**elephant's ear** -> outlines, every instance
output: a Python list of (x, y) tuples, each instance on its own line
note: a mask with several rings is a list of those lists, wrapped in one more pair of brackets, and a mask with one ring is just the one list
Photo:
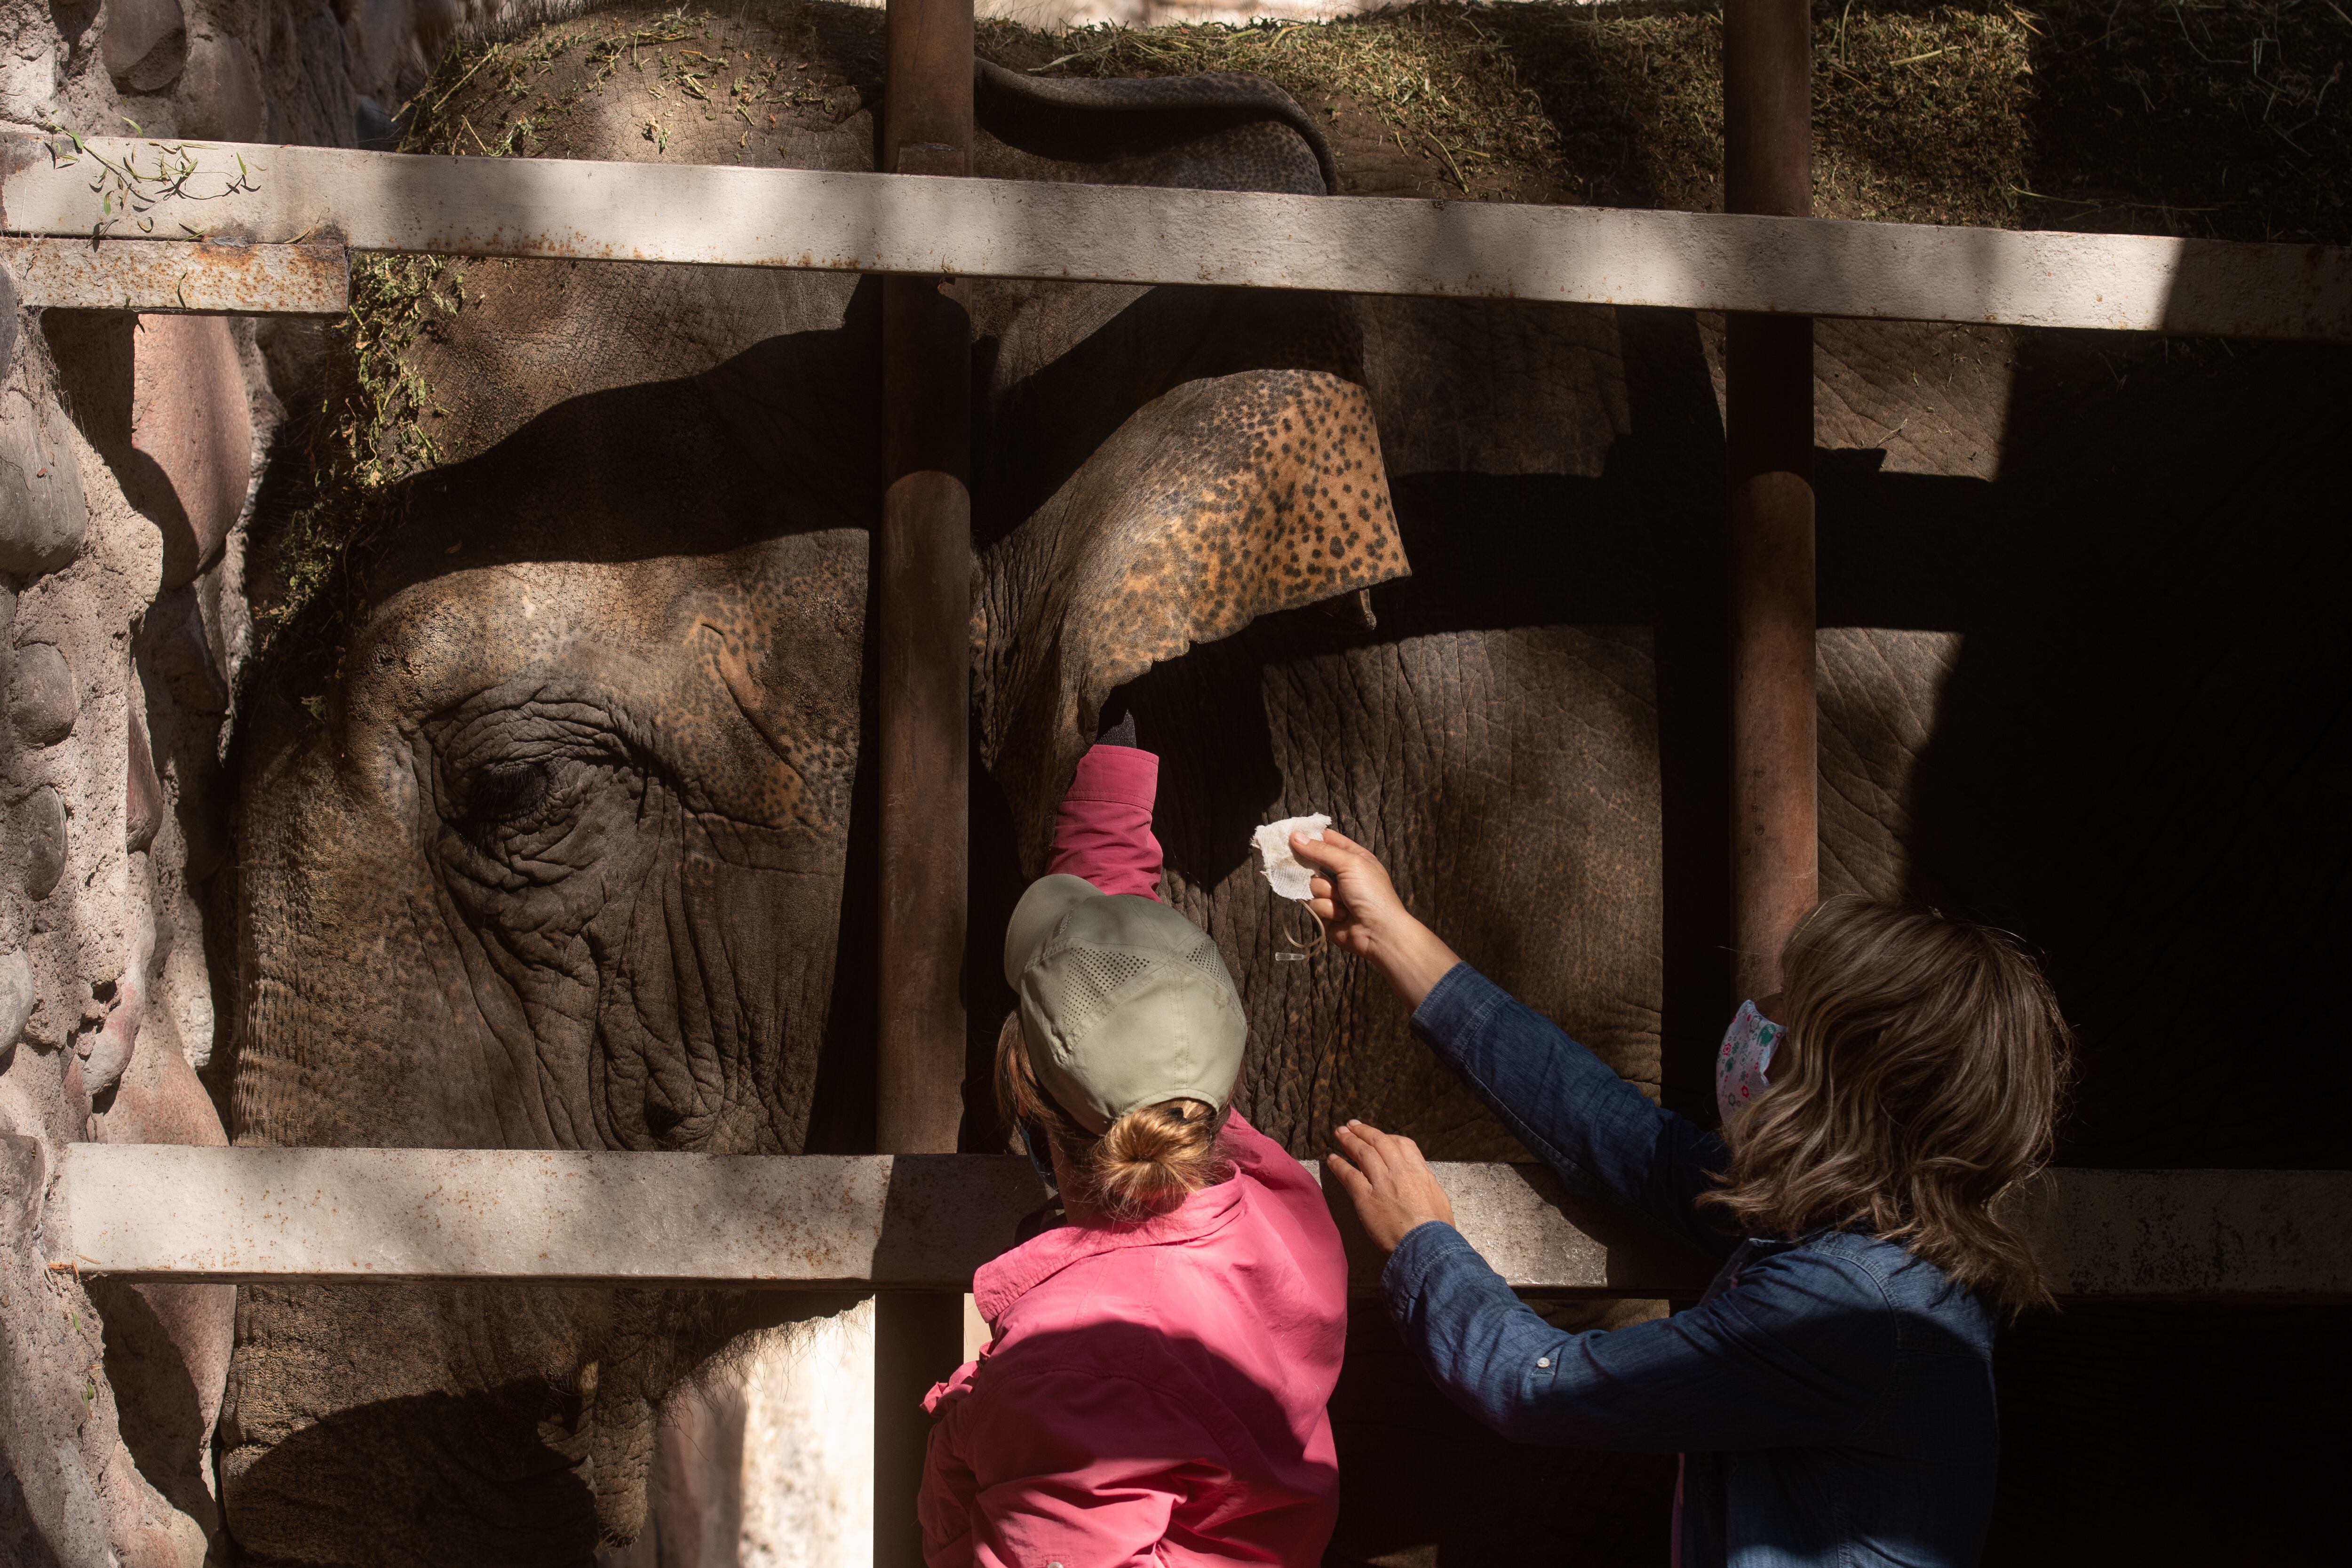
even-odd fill
[(1027, 865), (1041, 865), (1049, 844), (1054, 805), (1092, 736), (1102, 702), (1114, 689), (1198, 644), (1234, 635), (1257, 616), (1350, 594), (1409, 573), (1381, 462), (1373, 410), (1362, 387), (1328, 373), (1276, 368), (1187, 382), (1136, 411), (1039, 510), (990, 550), (982, 565), (978, 690), (983, 760), (1008, 793)]

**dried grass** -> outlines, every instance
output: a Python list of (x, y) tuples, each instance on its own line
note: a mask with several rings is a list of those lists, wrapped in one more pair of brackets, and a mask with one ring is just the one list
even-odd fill
[[(317, 680), (339, 679), (348, 639), (365, 616), (364, 569), (393, 526), (401, 502), (399, 481), (436, 466), (440, 457), (425, 422), (435, 398), (407, 356), (416, 339), (464, 308), (463, 273), (446, 258), (369, 255), (352, 262), (352, 305), (331, 336), (339, 396), (302, 426), (310, 431), (310, 458), (296, 494), (286, 498), (270, 559), (276, 587), (255, 609), (259, 654), (264, 668), (303, 668)], [(314, 694), (305, 701), (316, 718), (323, 710)]]
[[(1815, 6), (1815, 209), (1837, 216), (2346, 243), (2352, 236), (2344, 204), (2352, 169), (2352, 0), (2046, 0), (2037, 6), (1827, 1)], [(1085, 28), (1050, 36), (1001, 22), (982, 25), (983, 47), (1045, 74), (1103, 76), (1248, 69), (1272, 78), (1319, 114), (1343, 102), (1378, 117), (1396, 147), (1428, 157), (1444, 180), (1475, 196), (1705, 209), (1720, 205), (1720, 21), (1713, 12), (1535, 3), (1407, 5), (1324, 24)]]
[[(2352, 0), (2049, 0), (2032, 6), (1832, 0), (1815, 8), (1815, 210), (1838, 216), (2347, 243), (2346, 184), (2352, 176)], [(1416, 4), (1329, 22), (1038, 31), (999, 20), (981, 24), (980, 46), (992, 58), (1047, 75), (1110, 76), (1249, 70), (1270, 78), (1339, 130), (1342, 180), (1374, 144), (1426, 163), (1430, 186), (1482, 197), (1707, 209), (1720, 203), (1720, 22), (1714, 13), (1530, 2), (1501, 5)], [(699, 107), (733, 112), (737, 100), (839, 114), (856, 101), (835, 78), (791, 71), (761, 52), (715, 76), (693, 44), (751, 11), (814, 44), (878, 28), (878, 16), (785, 3), (717, 12), (621, 8), (583, 16), (530, 35), (459, 43), (447, 52), (410, 116), (411, 150), (500, 155), (562, 153), (564, 121), (623, 69)], [(264, 621), (267, 649), (322, 676), (333, 666), (293, 651), (333, 652), (366, 605), (360, 569), (398, 479), (434, 460), (417, 417), (432, 400), (404, 358), (415, 337), (461, 297), (433, 263), (385, 260), (355, 268), (354, 307), (340, 332), (352, 389), (314, 443), (313, 475), (278, 543), (284, 593)]]
[(2210, 236), (2235, 239), (2348, 243), (2352, 235), (2346, 202), (2352, 190), (2352, 2), (2338, 0), (2046, 0), (2034, 10), (2032, 157), (2021, 214), (2034, 226)]

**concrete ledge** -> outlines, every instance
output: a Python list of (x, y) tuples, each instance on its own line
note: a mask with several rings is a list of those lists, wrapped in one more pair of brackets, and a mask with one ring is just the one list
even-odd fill
[(234, 1148), (76, 1144), (68, 1154), (50, 1211), (50, 1261), (93, 1273), (137, 1279), (243, 1280), (276, 1278), (595, 1281), (635, 1285), (953, 1287), (1010, 1242), (1013, 1224), (1043, 1196), (1024, 1161), (947, 1156), (774, 1158), (572, 1152)]
[(14, 136), (6, 142), (0, 228), (24, 235), (175, 238), (231, 236), (269, 244), (333, 237), (355, 250), (600, 259), (1505, 299), (2352, 342), (2352, 251), (2347, 248), (1624, 209), (1278, 195), (766, 169), (362, 153), (331, 149)]
[[(290, 1278), (800, 1288), (968, 1289), (974, 1269), (1012, 1244), (1015, 1226), (1044, 1195), (1023, 1161), (997, 1156), (731, 1157), (663, 1153), (247, 1148), (74, 1144), (43, 1222), (51, 1266), (123, 1279), (232, 1281)], [(2352, 1300), (2352, 1173), (2060, 1171), (2019, 1196), (2017, 1213), (2063, 1295), (2078, 1299)], [(1440, 1164), (1464, 1233), (1518, 1289), (1541, 1296), (1646, 1297), (1695, 1295), (1711, 1270), (1696, 1254), (1563, 1194), (1547, 1171), (1525, 1164)], [(1352, 1237), (1357, 1289), (1375, 1289), (1374, 1258)]]

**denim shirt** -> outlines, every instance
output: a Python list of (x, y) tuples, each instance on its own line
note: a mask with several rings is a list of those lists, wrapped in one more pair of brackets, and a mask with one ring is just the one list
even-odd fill
[(1382, 1285), (1404, 1335), (1441, 1388), (1471, 1415), (1517, 1442), (1683, 1454), (1677, 1568), (1975, 1564), (1980, 1556), (1994, 1490), (1998, 1440), (1991, 1364), (1994, 1316), (1978, 1298), (1897, 1244), (1851, 1231), (1822, 1230), (1793, 1240), (1734, 1240), (1694, 1206), (1728, 1156), (1719, 1138), (1654, 1105), (1556, 1026), (1467, 967), (1457, 964), (1416, 1010), (1412, 1026), (1571, 1189), (1619, 1207), (1720, 1259), (1720, 1268), (1697, 1307), (1626, 1329), (1572, 1334), (1555, 1329), (1519, 1300), (1453, 1226), (1433, 1222), (1412, 1230), (1387, 1263)]

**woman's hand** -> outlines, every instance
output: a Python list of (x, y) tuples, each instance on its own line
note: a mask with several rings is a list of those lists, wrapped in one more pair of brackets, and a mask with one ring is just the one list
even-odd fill
[(1367, 1235), (1383, 1253), (1392, 1252), (1409, 1232), (1430, 1221), (1454, 1225), (1450, 1202), (1411, 1138), (1386, 1133), (1357, 1120), (1335, 1130), (1342, 1152), (1327, 1157), (1327, 1168), (1349, 1196)]
[(1381, 970), (1408, 1008), (1417, 1008), (1432, 988), (1461, 960), (1440, 939), (1404, 908), (1385, 868), (1370, 851), (1334, 830), (1326, 829), (1319, 841), (1294, 833), (1290, 841), (1293, 854), (1299, 862), (1322, 873), (1310, 881), (1309, 909), (1324, 925), (1328, 941), (1342, 950), (1371, 961)]

